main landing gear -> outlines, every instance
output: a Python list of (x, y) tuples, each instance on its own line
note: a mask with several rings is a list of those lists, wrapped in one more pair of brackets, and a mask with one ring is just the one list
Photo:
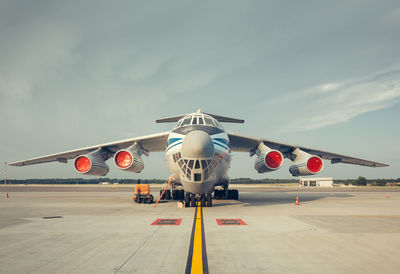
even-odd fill
[(224, 188), (225, 189), (219, 190), (215, 190), (214, 193), (214, 199), (225, 199), (234, 200), (238, 200), (239, 196), (239, 194), (238, 190), (234, 189), (232, 189), (228, 190)]
[[(161, 196), (161, 200), (169, 200), (173, 199), (174, 200), (178, 200), (182, 201), (184, 198), (184, 190), (180, 189), (175, 189), (171, 191), (172, 190), (167, 189), (164, 193), (162, 197)], [(160, 190), (160, 197), (162, 194), (163, 190)]]

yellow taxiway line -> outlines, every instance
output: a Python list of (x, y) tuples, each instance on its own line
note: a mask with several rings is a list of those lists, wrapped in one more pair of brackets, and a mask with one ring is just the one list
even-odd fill
[(195, 229), (193, 245), (192, 265), (191, 269), (191, 273), (203, 273), (203, 268), (202, 247), (202, 221), (201, 223), (202, 214), (201, 205), (198, 201), (196, 211)]
[(196, 208), (194, 221), (189, 252), (187, 265), (185, 273), (188, 274), (208, 273), (208, 266), (206, 250), (205, 241), (203, 222), (202, 215), (202, 209), (201, 204), (199, 201)]

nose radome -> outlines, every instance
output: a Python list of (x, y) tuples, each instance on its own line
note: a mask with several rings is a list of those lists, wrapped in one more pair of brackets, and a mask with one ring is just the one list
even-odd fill
[(200, 130), (190, 131), (183, 139), (182, 148), (182, 154), (183, 158), (212, 158), (214, 155), (214, 146), (211, 138), (208, 133)]

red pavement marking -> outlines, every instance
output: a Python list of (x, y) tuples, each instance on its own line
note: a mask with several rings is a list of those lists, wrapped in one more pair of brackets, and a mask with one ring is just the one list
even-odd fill
[(239, 219), (216, 219), (218, 225), (247, 225), (243, 220)]
[(150, 225), (180, 225), (180, 224), (182, 220), (183, 219), (164, 219), (160, 218), (156, 220)]

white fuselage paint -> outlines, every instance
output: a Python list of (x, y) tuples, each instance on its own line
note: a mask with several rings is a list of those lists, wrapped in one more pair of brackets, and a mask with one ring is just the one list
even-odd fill
[[(187, 192), (196, 194), (211, 193), (216, 185), (228, 185), (228, 181), (227, 172), (230, 166), (231, 158), (231, 151), (228, 136), (218, 121), (208, 115), (190, 114), (179, 121), (174, 129), (170, 133), (168, 138), (165, 159), (172, 176), (174, 176), (174, 180), (175, 184), (182, 185), (183, 189)], [(184, 158), (182, 155), (182, 146), (185, 136), (190, 132), (196, 130), (203, 130), (209, 133), (213, 143), (214, 149), (214, 153), (213, 157), (205, 158)], [(201, 117), (211, 119), (213, 124), (208, 124), (198, 125), (193, 122), (195, 118), (191, 120), (192, 124), (180, 126), (184, 120), (190, 116), (195, 117)]]

